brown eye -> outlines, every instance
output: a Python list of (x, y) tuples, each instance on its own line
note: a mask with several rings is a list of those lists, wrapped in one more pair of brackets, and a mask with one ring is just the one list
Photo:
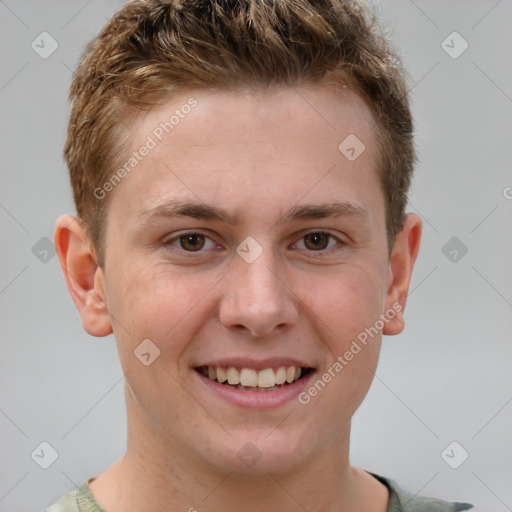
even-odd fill
[(327, 233), (323, 233), (310, 233), (304, 236), (304, 244), (308, 249), (313, 250), (322, 250), (328, 247), (331, 235)]
[(172, 253), (172, 254), (184, 256), (184, 253), (188, 253), (189, 257), (193, 257), (192, 254), (197, 252), (196, 256), (206, 256), (206, 254), (211, 255), (213, 251), (222, 249), (218, 244), (217, 244), (208, 236), (199, 232), (191, 231), (178, 234), (171, 238), (164, 239), (162, 242), (164, 248)]
[(197, 233), (187, 234), (179, 237), (179, 240), (181, 248), (187, 251), (199, 251), (204, 247), (205, 243), (205, 236)]

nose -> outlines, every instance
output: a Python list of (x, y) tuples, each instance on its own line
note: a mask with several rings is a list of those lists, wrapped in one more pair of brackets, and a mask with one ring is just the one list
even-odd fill
[(220, 321), (226, 328), (245, 331), (255, 337), (268, 336), (274, 332), (288, 328), (297, 322), (299, 315), (299, 300), (292, 290), (283, 271), (279, 269), (272, 257), (266, 257), (267, 250), (260, 257), (251, 263), (247, 263), (240, 258), (235, 263), (235, 267), (228, 275), (228, 282), (220, 304)]

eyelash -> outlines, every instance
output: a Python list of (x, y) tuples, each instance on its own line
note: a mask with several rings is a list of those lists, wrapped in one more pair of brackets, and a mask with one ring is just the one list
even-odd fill
[[(199, 235), (203, 237), (217, 248), (220, 247), (210, 237), (200, 232), (194, 231), (190, 231), (188, 232), (184, 232), (164, 241), (163, 244), (166, 249), (174, 250), (189, 254), (199, 254), (204, 253), (203, 247), (197, 251), (188, 251), (179, 246), (180, 241), (181, 238), (191, 235)], [(320, 235), (327, 235), (330, 240), (336, 241), (336, 244), (330, 246), (328, 244), (327, 248), (315, 250), (305, 248), (300, 250), (306, 250), (307, 252), (320, 255), (332, 250), (336, 245), (343, 246), (347, 244), (331, 233), (324, 231), (310, 231), (300, 236), (299, 241), (303, 241), (306, 236), (315, 234)], [(173, 246), (173, 243), (177, 243), (178, 246)], [(295, 245), (299, 242), (296, 242), (292, 245)]]

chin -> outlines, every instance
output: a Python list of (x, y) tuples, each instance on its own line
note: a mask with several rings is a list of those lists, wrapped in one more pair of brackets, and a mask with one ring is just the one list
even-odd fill
[(252, 435), (234, 435), (227, 446), (219, 447), (217, 454), (210, 453), (212, 460), (208, 461), (224, 473), (229, 473), (233, 476), (237, 475), (242, 478), (246, 476), (268, 478), (269, 474), (277, 478), (286, 476), (300, 469), (308, 459), (308, 453), (312, 452), (312, 447), (308, 450), (307, 443), (300, 443), (298, 435), (272, 432), (266, 431), (265, 435), (259, 437)]

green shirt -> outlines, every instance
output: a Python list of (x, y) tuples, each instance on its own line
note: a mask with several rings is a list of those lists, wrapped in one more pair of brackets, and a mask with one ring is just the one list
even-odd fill
[[(442, 500), (414, 495), (402, 489), (392, 480), (371, 473), (374, 477), (385, 485), (389, 491), (389, 503), (387, 512), (457, 512), (471, 509), (472, 505), (468, 503), (452, 502), (447, 502)], [(88, 485), (94, 478), (90, 478), (82, 483), (79, 488), (64, 495), (57, 503), (45, 510), (45, 512), (105, 512), (96, 501), (90, 492)]]

